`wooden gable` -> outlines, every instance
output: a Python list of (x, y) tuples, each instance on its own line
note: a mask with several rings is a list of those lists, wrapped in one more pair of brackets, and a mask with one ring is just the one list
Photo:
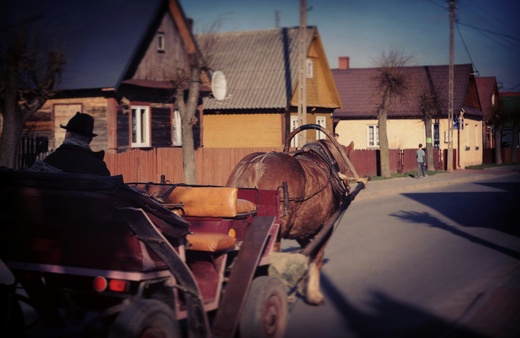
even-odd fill
[[(316, 28), (310, 44), (307, 57), (312, 61), (312, 78), (307, 78), (306, 87), (307, 85), (307, 107), (316, 107), (336, 109), (341, 108), (341, 102), (338, 91), (335, 84), (320, 37)], [(291, 99), (291, 106), (298, 106), (298, 84), (296, 84), (293, 91), (293, 95)]]

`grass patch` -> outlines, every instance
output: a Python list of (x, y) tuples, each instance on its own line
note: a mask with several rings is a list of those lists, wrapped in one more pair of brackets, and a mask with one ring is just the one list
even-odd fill
[(509, 166), (520, 165), (520, 163), (516, 162), (513, 163), (499, 164), (490, 163), (492, 164), (484, 164), (471, 166), (467, 166), (464, 168), (469, 169), (473, 169), (480, 170), (489, 168), (500, 167), (505, 167)]
[[(417, 173), (417, 171), (407, 171), (409, 172), (401, 173), (395, 173), (390, 176), (392, 177), (385, 178), (381, 176), (371, 176), (370, 179), (372, 181), (376, 181), (389, 179), (403, 177), (416, 177)], [(445, 173), (445, 171), (427, 171), (427, 175), (429, 176), (433, 176), (433, 175)]]

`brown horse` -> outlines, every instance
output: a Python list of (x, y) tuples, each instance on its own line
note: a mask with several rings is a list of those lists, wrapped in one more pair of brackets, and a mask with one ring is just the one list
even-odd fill
[[(292, 153), (286, 152), (252, 153), (244, 157), (235, 167), (227, 181), (227, 186), (240, 187), (246, 187), (270, 190), (286, 187), (286, 191), (281, 193), (281, 233), (283, 238), (296, 240), (302, 248), (305, 248), (338, 208), (349, 191), (348, 180), (357, 175), (353, 169), (349, 161), (345, 162), (344, 158), (354, 147), (352, 142), (347, 148), (334, 141), (321, 140), (305, 145), (301, 150)], [(325, 243), (309, 256), (309, 263), (304, 291), (307, 302), (311, 304), (321, 304), (323, 300), (319, 282), (325, 247)], [(340, 153), (341, 146), (344, 153)]]

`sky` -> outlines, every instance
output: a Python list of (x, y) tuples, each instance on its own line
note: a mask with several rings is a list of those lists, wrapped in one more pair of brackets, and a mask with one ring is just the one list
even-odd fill
[[(382, 54), (396, 51), (410, 58), (409, 66), (436, 65), (448, 65), (450, 61), (450, 20), (447, 0), (306, 0), (307, 13), (306, 18), (307, 24), (317, 26), (330, 68), (337, 68), (339, 56), (350, 56), (350, 68), (375, 67)], [(500, 91), (520, 91), (520, 21), (518, 17), (520, 10), (520, 0), (455, 0), (456, 9), (454, 31), (454, 64), (472, 64), (479, 77), (496, 77)], [(247, 31), (300, 26), (300, 0), (179, 0), (187, 17), (194, 19), (194, 32), (198, 34), (212, 32)]]

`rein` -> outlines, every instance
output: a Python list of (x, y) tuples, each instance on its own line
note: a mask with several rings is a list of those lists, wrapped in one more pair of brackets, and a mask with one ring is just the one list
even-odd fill
[[(323, 186), (313, 193), (306, 196), (300, 197), (289, 197), (288, 200), (290, 201), (299, 202), (303, 202), (315, 196), (324, 190), (332, 180), (333, 176), (331, 173), (329, 176), (328, 174), (328, 179), (323, 185)], [(304, 159), (307, 160), (311, 160), (309, 159)], [(315, 161), (312, 162), (316, 163)]]
[[(301, 155), (306, 152), (314, 153), (320, 157), (323, 162), (328, 166), (329, 170), (329, 176), (328, 181), (325, 186), (330, 182), (333, 189), (334, 194), (338, 197), (344, 199), (349, 191), (348, 187), (343, 180), (339, 177), (339, 168), (338, 164), (336, 160), (331, 154), (329, 150), (323, 144), (319, 143), (312, 143), (304, 146), (301, 151), (294, 155), (295, 156)], [(317, 194), (325, 188), (324, 186), (322, 189), (313, 195)]]

